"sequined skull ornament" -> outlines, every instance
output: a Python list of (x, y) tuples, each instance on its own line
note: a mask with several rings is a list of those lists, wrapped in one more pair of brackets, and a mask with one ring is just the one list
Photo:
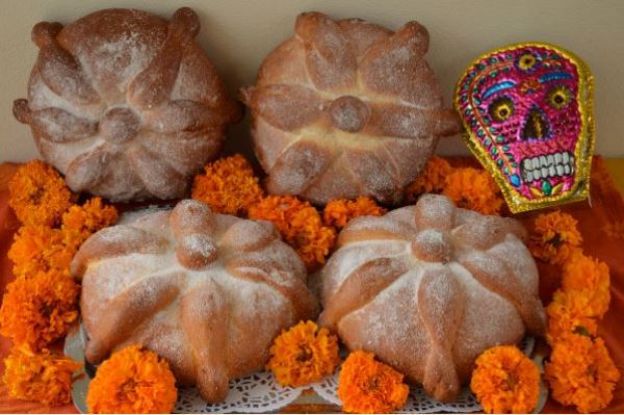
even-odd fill
[(586, 64), (572, 53), (547, 44), (530, 43), (514, 45), (496, 50), (477, 59), (467, 70), (458, 83), (455, 98), (455, 105), (463, 120), (466, 131), (465, 137), (468, 146), (499, 184), (511, 211), (515, 213), (585, 199), (589, 190), (589, 174), (594, 145), (594, 130), (592, 114), (592, 77)]

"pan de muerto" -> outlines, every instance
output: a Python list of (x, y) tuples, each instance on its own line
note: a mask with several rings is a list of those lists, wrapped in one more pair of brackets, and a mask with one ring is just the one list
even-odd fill
[(194, 41), (200, 27), (197, 15), (190, 8), (180, 8), (169, 21), (142, 11), (126, 9), (107, 9), (90, 14), (64, 27), (58, 23), (41, 22), (33, 27), (32, 38), (40, 50), (29, 80), (28, 99), (15, 100), (13, 110), (17, 120), (30, 125), (37, 146), (44, 159), (63, 173), (70, 188), (77, 192), (85, 191), (118, 201), (154, 198), (166, 199), (183, 197), (188, 189), (188, 179), (217, 154), (221, 147), (226, 126), (240, 118), (240, 107), (229, 97), (215, 69), (204, 52)]
[(306, 286), (306, 270), (295, 251), (281, 240), (270, 222), (245, 220), (232, 216), (213, 213), (205, 204), (192, 200), (182, 200), (173, 210), (141, 211), (125, 215), (117, 226), (106, 228), (93, 235), (81, 246), (72, 263), (72, 275), (82, 279), (81, 312), (88, 339), (85, 353), (89, 362), (99, 363), (112, 352), (131, 344), (141, 344), (168, 360), (179, 382), (183, 384), (196, 384), (202, 396), (209, 402), (220, 402), (227, 397), (229, 380), (254, 373), (264, 367), (272, 340), (282, 330), (303, 319), (314, 319), (317, 311), (316, 300)]
[(401, 199), (403, 188), (417, 177), (434, 150), (439, 137), (459, 132), (459, 122), (453, 110), (443, 108), (441, 92), (435, 76), (423, 57), (428, 50), (429, 36), (425, 28), (415, 21), (409, 22), (395, 32), (358, 19), (334, 20), (320, 13), (302, 13), (296, 20), (294, 36), (284, 42), (268, 55), (261, 66), (255, 86), (242, 91), (243, 99), (252, 110), (255, 151), (266, 174), (269, 193), (298, 195), (321, 205), (335, 198), (355, 198), (362, 195), (371, 196), (384, 203), (395, 203)]
[(424, 195), (416, 205), (394, 210), (381, 217), (363, 217), (352, 220), (339, 236), (338, 248), (322, 271), (322, 297), (324, 308), (320, 323), (335, 330), (350, 349), (363, 349), (371, 352), (406, 375), (412, 381), (422, 383), (427, 393), (442, 401), (453, 400), (470, 376), (475, 359), (486, 349), (499, 344), (516, 344), (528, 333), (542, 335), (545, 327), (545, 314), (538, 295), (538, 272), (533, 258), (521, 240), (525, 233), (521, 225), (513, 219), (484, 215), (455, 207), (445, 196)]

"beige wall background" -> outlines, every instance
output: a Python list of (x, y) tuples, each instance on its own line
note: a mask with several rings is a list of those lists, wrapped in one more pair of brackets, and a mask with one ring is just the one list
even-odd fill
[[(220, 71), (233, 94), (241, 86), (254, 83), (256, 71), (264, 56), (283, 39), (291, 35), (295, 16), (300, 12), (314, 10), (325, 12), (337, 18), (360, 17), (394, 29), (409, 20), (417, 20), (428, 28), (431, 38), (428, 60), (439, 77), (447, 103), (451, 102), (453, 87), (463, 70), (475, 57), (493, 48), (518, 41), (541, 40), (560, 45), (575, 52), (586, 60), (594, 72), (596, 83), (597, 152), (609, 156), (624, 156), (624, 0), (509, 0), (375, 0), (190, 0), (186, 1), (142, 0), (25, 0), (17, 1), (1, 0), (0, 35), (0, 161), (23, 161), (36, 157), (37, 153), (28, 128), (14, 120), (11, 110), (13, 99), (25, 96), (29, 72), (38, 52), (30, 40), (30, 30), (35, 23), (44, 20), (66, 23), (98, 9), (113, 7), (140, 8), (168, 17), (180, 6), (190, 6), (199, 13), (203, 27), (197, 38)], [(230, 130), (227, 148), (249, 152), (248, 120)], [(438, 152), (446, 154), (466, 152), (460, 138), (456, 137), (441, 142)]]

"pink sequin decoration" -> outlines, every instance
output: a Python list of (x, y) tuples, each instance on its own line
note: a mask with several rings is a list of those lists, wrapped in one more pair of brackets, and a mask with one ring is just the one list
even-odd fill
[(575, 150), (580, 138), (582, 117), (579, 108), (579, 74), (576, 64), (555, 50), (535, 45), (500, 50), (484, 57), (469, 69), (458, 85), (458, 108), (471, 132), (472, 139), (477, 140), (482, 150), (489, 157), (513, 190), (530, 200), (563, 193), (571, 189), (574, 183), (577, 169)]

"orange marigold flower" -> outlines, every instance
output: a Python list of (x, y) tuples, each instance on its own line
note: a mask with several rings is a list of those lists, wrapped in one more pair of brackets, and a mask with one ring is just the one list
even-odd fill
[(597, 332), (597, 317), (588, 312), (591, 309), (590, 298), (581, 292), (573, 291), (563, 291), (559, 288), (555, 293), (551, 302), (546, 309), (548, 320), (547, 340), (551, 345), (569, 335), (578, 334), (590, 335), (595, 336)]
[(71, 206), (67, 212), (62, 215), (62, 228), (64, 243), (68, 246), (77, 248), (92, 234), (105, 227), (113, 225), (118, 220), (118, 213), (116, 207), (105, 205), (100, 197), (94, 197), (89, 200), (82, 206), (75, 205)]
[(240, 215), (246, 214), (249, 206), (259, 201), (263, 195), (263, 191), (259, 184), (259, 180), (255, 175), (249, 162), (240, 154), (218, 160), (205, 166), (205, 174), (195, 176), (192, 192), (192, 197), (209, 205), (214, 211), (225, 214)]
[(8, 357), (4, 360), (5, 368), (3, 380), (7, 387), (10, 396), (18, 399), (36, 401), (51, 406), (67, 404), (71, 401), (71, 387), (73, 380), (73, 373), (80, 368), (81, 364), (63, 356), (55, 355), (46, 350), (36, 353), (26, 346), (17, 346), (12, 349)]
[(45, 273), (41, 272), (30, 278), (19, 278), (8, 284), (6, 290), (0, 310), (0, 333), (9, 338), (16, 344), (26, 344), (35, 350), (40, 350), (66, 335), (70, 326), (78, 319), (78, 299), (80, 287), (72, 278), (55, 271)]
[(482, 169), (477, 169), (469, 167), (453, 169), (446, 178), (443, 194), (449, 197), (459, 207), (474, 210), (486, 215), (499, 214), (504, 203), (499, 189), (489, 173)]
[(293, 196), (268, 196), (249, 208), (249, 218), (257, 220), (264, 220), (271, 221), (276, 227), (284, 240), (294, 248), (302, 259), (309, 271), (313, 271), (325, 262), (326, 257), (334, 245), (336, 237), (335, 229), (323, 225), (319, 212), (308, 202), (304, 202)]
[(553, 264), (563, 264), (571, 256), (573, 252), (577, 251), (582, 243), (582, 237), (577, 228), (577, 222), (575, 218), (569, 214), (557, 210), (549, 213), (538, 215), (534, 221), (533, 228), (529, 242), (529, 248), (534, 257)]
[(20, 167), (10, 181), (9, 186), (10, 195), (9, 204), (15, 212), (18, 219), (25, 225), (38, 225), (55, 226), (60, 222), (61, 216), (71, 205), (73, 197), (62, 178), (54, 168), (39, 160), (34, 160)]
[(333, 373), (340, 360), (338, 342), (336, 336), (331, 334), (327, 328), (320, 328), (312, 321), (301, 322), (289, 329), (283, 331), (274, 341), (270, 349), (270, 359), (267, 365), (267, 369), (272, 371), (280, 385), (296, 387), (306, 385), (319, 380)]
[(177, 397), (176, 381), (167, 361), (161, 358), (154, 352), (144, 349), (137, 345), (131, 345), (115, 353), (98, 368), (96, 375), (90, 383), (87, 395), (87, 405), (90, 413), (169, 413), (173, 410)]
[(578, 251), (570, 256), (567, 262), (563, 265), (562, 282), (562, 290), (566, 292), (574, 292), (586, 297), (586, 306), (585, 313), (589, 316), (601, 319), (608, 310), (610, 301), (610, 278), (609, 267), (603, 262), (585, 255)]
[(491, 348), (485, 351), (477, 358), (472, 376), (470, 387), (481, 404), (486, 413), (529, 413), (536, 407), (539, 395), (540, 377), (539, 369), (533, 361), (522, 353), (516, 346), (505, 345)]
[(589, 336), (573, 335), (555, 343), (553, 347), (549, 362), (545, 365), (545, 375), (551, 389), (553, 398), (564, 405), (575, 405), (578, 411), (583, 413), (601, 411), (612, 401), (614, 387), (620, 378), (620, 374), (611, 358), (603, 340), (599, 338), (592, 340)]
[(338, 395), (342, 402), (344, 411), (352, 413), (385, 413), (400, 409), (405, 405), (409, 392), (409, 388), (403, 381), (403, 375), (391, 367), (375, 360), (374, 355), (363, 351), (356, 351), (349, 354), (342, 366), (339, 378)]
[(414, 181), (406, 187), (405, 196), (408, 203), (415, 203), (420, 195), (426, 193), (439, 193), (443, 191), (447, 176), (452, 172), (452, 167), (446, 159), (436, 156), (432, 156), (428, 161), (421, 175)]
[(371, 197), (360, 196), (355, 200), (339, 199), (331, 200), (325, 207), (323, 213), (323, 220), (327, 226), (333, 226), (341, 230), (351, 219), (361, 216), (381, 216), (387, 211), (379, 206)]
[(45, 226), (22, 226), (14, 237), (14, 241), (8, 252), (8, 258), (14, 263), (13, 272), (15, 276), (28, 278), (40, 272), (57, 271), (68, 275), (69, 265), (73, 257), (74, 250), (67, 249), (63, 243), (63, 234), (59, 229), (55, 229)]

